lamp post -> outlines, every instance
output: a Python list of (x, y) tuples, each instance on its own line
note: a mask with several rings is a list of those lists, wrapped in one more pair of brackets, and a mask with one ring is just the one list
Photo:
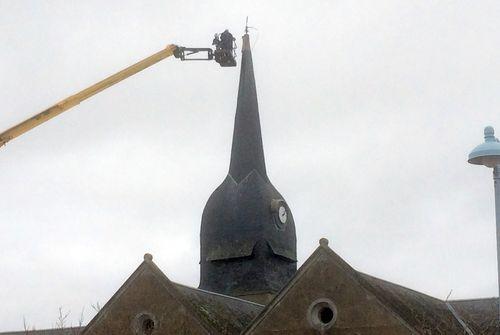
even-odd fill
[[(500, 293), (500, 142), (494, 135), (494, 128), (488, 125), (484, 130), (484, 136), (485, 142), (475, 147), (469, 155), (468, 160), (469, 163), (479, 165), (483, 165), (489, 168), (493, 168), (493, 173), (495, 197), (496, 229), (497, 253), (497, 267), (498, 275), (497, 279), (499, 288), (499, 295)], [(500, 325), (500, 300), (499, 303), (498, 317), (499, 316), (497, 327)]]

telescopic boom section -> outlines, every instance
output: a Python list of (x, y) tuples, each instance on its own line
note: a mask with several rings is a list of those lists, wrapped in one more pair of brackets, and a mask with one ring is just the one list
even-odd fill
[(0, 134), (0, 147), (4, 145), (11, 140), (23, 134), (41, 124), (55, 117), (109, 87), (145, 69), (170, 56), (172, 56), (178, 47), (175, 45), (168, 45), (166, 48), (154, 54), (99, 82), (61, 101), (38, 114), (24, 121)]

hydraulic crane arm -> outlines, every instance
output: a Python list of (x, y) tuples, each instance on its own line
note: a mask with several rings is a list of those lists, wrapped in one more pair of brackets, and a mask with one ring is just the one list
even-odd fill
[[(9, 129), (0, 134), (0, 148), (11, 140), (66, 111), (107, 88), (155, 64), (164, 59), (173, 55), (183, 61), (204, 60), (215, 60), (221, 67), (232, 67), (236, 66), (235, 54), (234, 50), (235, 48), (233, 35), (226, 30), (221, 34), (216, 34), (212, 44), (216, 46), (215, 51), (210, 48), (189, 48), (178, 46), (171, 44), (164, 49), (144, 59), (69, 97), (59, 102), (45, 110)], [(195, 58), (200, 53), (206, 52), (206, 58)], [(197, 55), (194, 57), (190, 56)]]
[(173, 55), (178, 49), (177, 45), (168, 45), (166, 48), (134, 64), (75, 94), (59, 102), (45, 110), (9, 129), (0, 134), (0, 147), (4, 145), (11, 140), (23, 134), (28, 131), (79, 104), (83, 101), (111, 86), (149, 67), (164, 59)]

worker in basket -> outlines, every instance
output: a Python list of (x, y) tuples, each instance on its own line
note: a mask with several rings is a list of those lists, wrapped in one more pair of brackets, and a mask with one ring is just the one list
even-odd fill
[(216, 49), (214, 53), (215, 58), (216, 62), (223, 66), (236, 66), (236, 63), (234, 50), (235, 48), (234, 46), (235, 38), (227, 29), (219, 35), (217, 33), (215, 36), (212, 44), (216, 46)]

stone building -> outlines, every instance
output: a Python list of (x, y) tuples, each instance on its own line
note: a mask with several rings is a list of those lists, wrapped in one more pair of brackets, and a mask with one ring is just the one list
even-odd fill
[[(209, 198), (201, 219), (200, 282), (199, 289), (172, 282), (155, 264), (151, 255), (145, 254), (144, 260), (87, 326), (77, 331), (84, 335), (217, 334), (314, 334), (365, 335), (382, 334), (388, 335), (411, 334), (494, 334), (499, 300), (495, 298), (446, 302), (415, 291), (360, 272), (354, 269), (330, 248), (326, 239), (321, 239), (317, 248), (297, 271), (295, 223), (289, 205), (267, 177), (261, 133), (255, 81), (248, 34), (243, 39), (240, 79), (230, 164), (228, 175)], [(62, 332), (38, 331), (33, 335), (66, 334)]]

